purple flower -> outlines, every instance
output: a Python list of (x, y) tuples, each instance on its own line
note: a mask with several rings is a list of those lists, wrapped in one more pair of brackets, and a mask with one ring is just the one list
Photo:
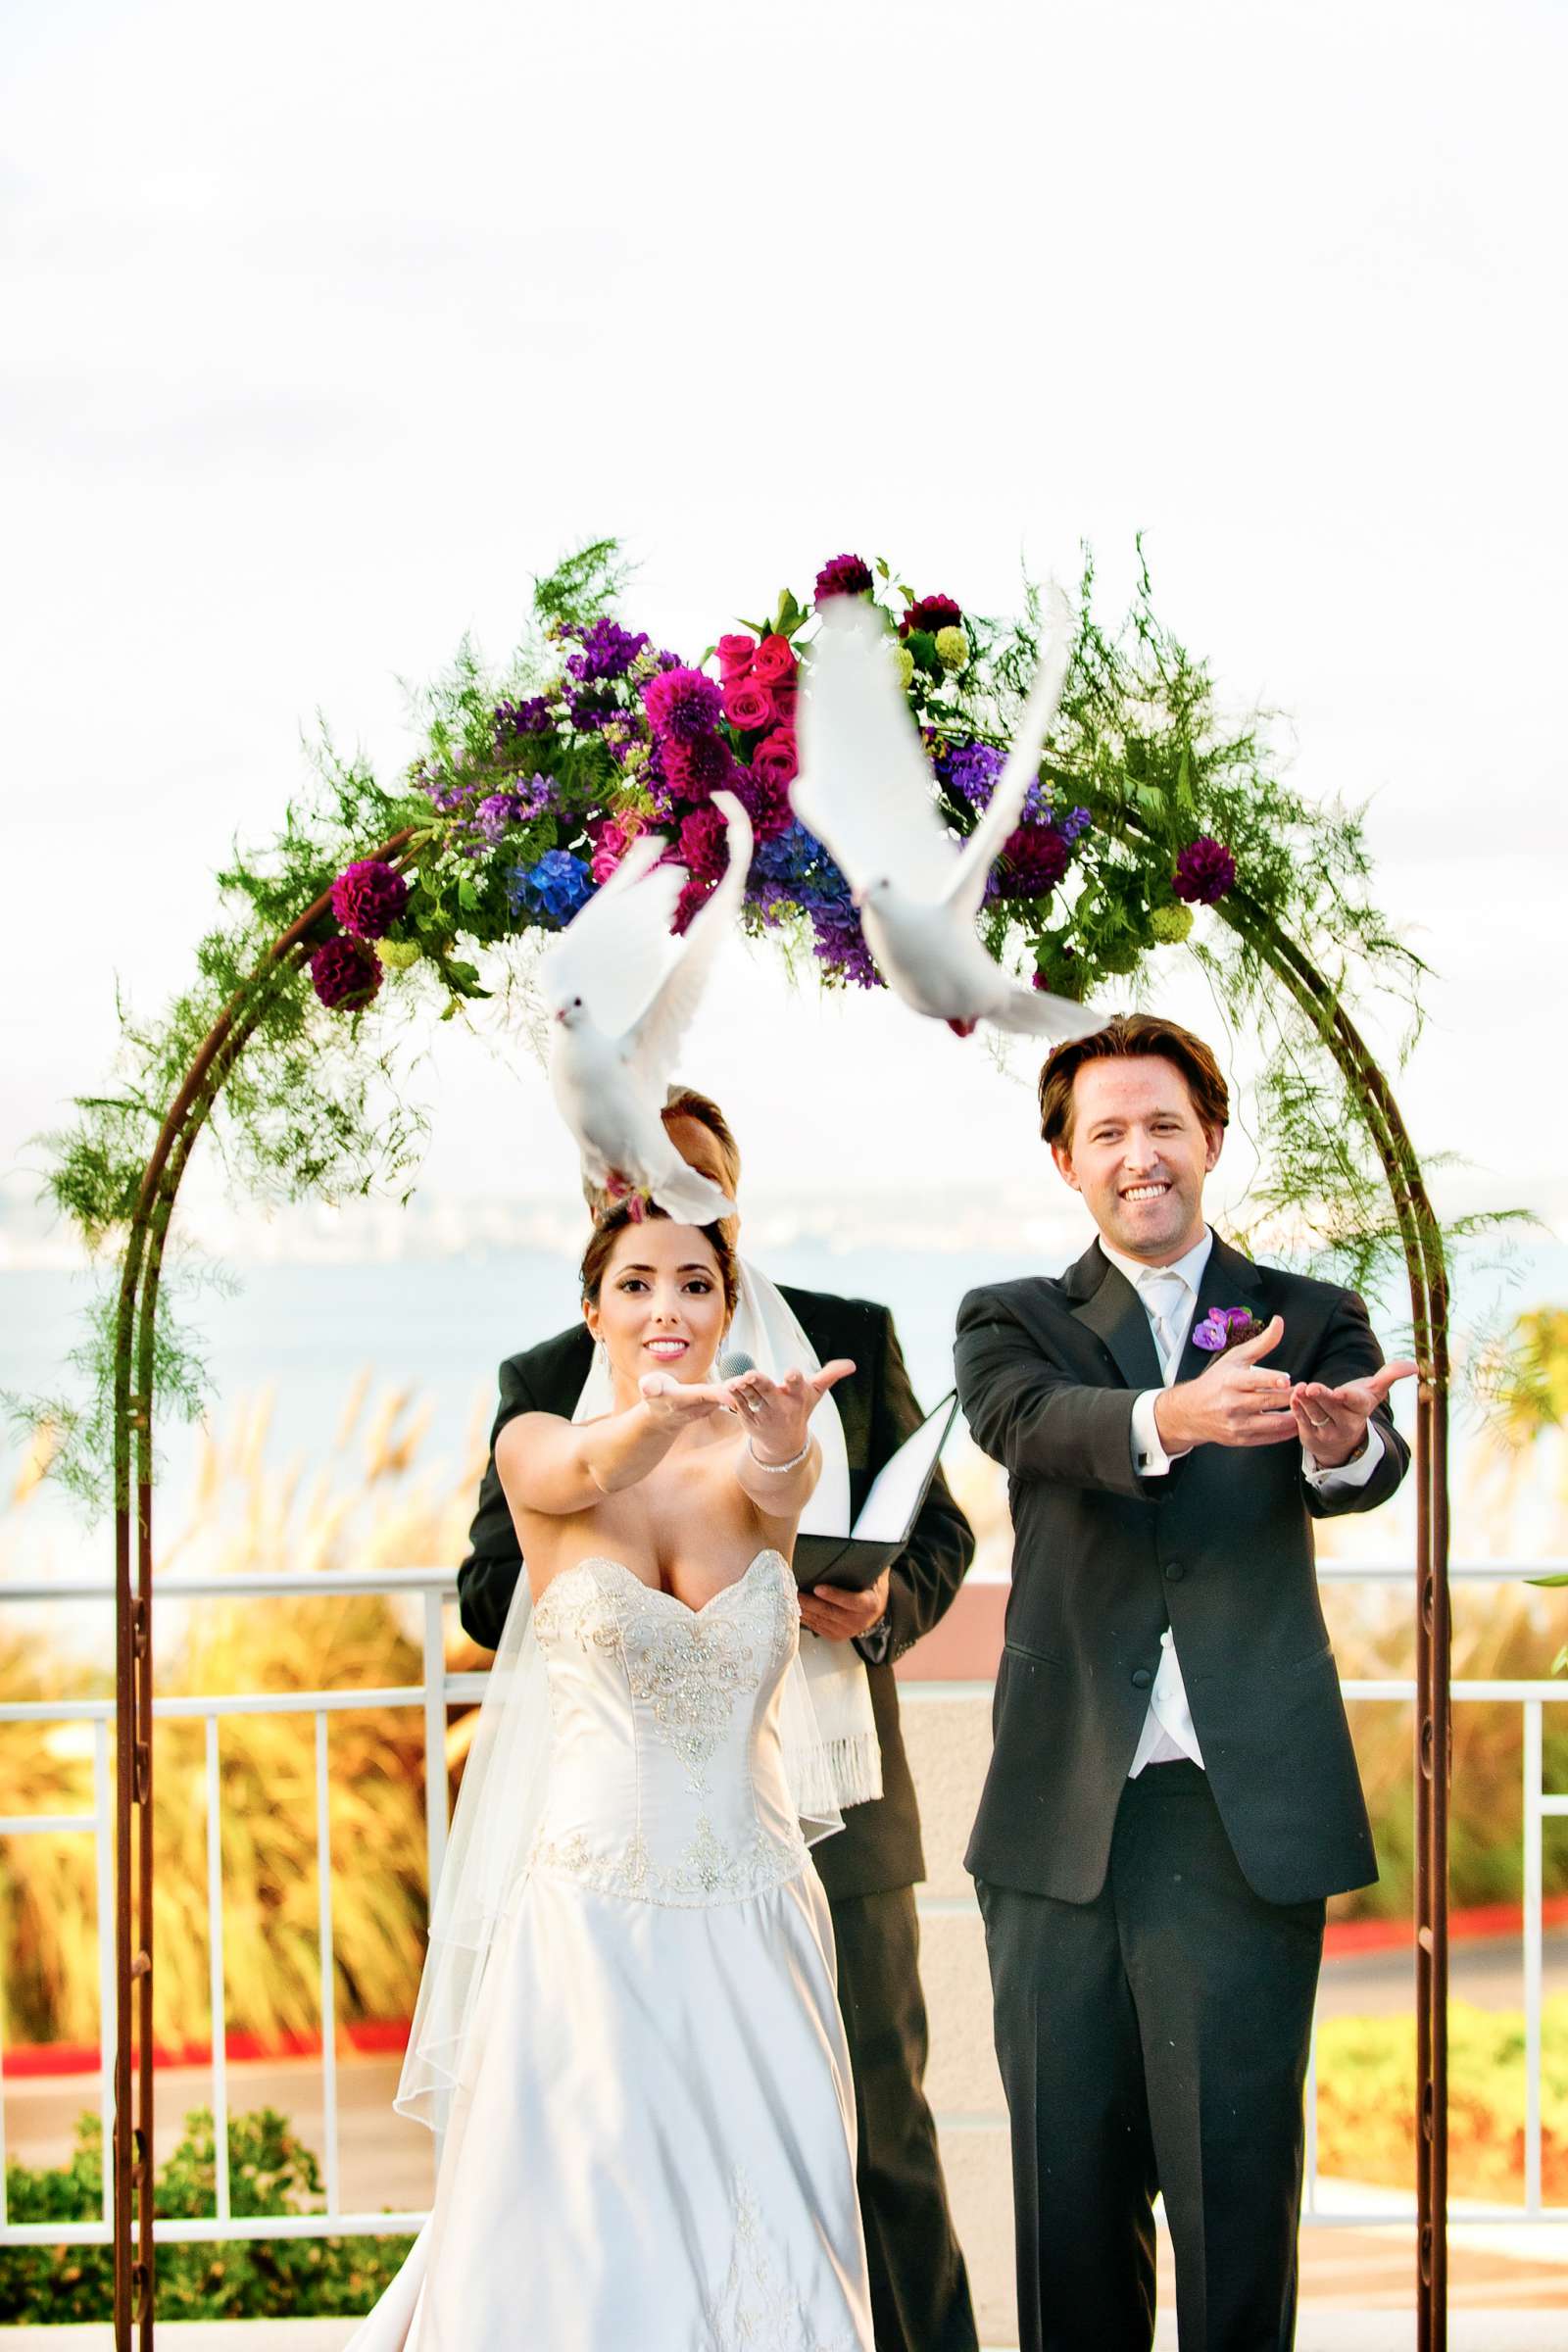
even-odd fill
[(837, 975), (865, 989), (884, 985), (866, 944), (858, 915), (852, 906), (817, 905), (810, 909), (810, 919), (814, 935), (813, 954)]
[(594, 678), (584, 683), (568, 682), (565, 688), (565, 704), (572, 726), (581, 733), (594, 733), (624, 717), (624, 713), (612, 684), (605, 679)]
[(720, 687), (698, 670), (687, 667), (675, 667), (662, 671), (646, 683), (643, 700), (656, 735), (688, 740), (714, 732), (724, 712)]
[(474, 823), (488, 844), (494, 847), (510, 826), (526, 822), (544, 811), (550, 806), (553, 796), (550, 778), (537, 776), (526, 780), (516, 789), (494, 792), (479, 802), (473, 812)]
[(504, 701), (494, 709), (493, 715), (498, 743), (510, 738), (547, 733), (552, 725), (552, 709), (547, 697), (539, 696), (517, 702)]
[(733, 788), (751, 819), (756, 839), (760, 842), (781, 835), (793, 822), (787, 784), (772, 770), (754, 761), (753, 765), (737, 767)]
[(1006, 757), (999, 748), (979, 741), (970, 743), (943, 743), (936, 756), (935, 768), (940, 781), (956, 795), (978, 810), (989, 805)]
[(1178, 898), (1190, 903), (1214, 904), (1228, 892), (1236, 880), (1236, 864), (1231, 851), (1212, 837), (1200, 836), (1188, 845), (1179, 856), (1172, 885)]
[(613, 679), (623, 676), (635, 659), (650, 642), (647, 632), (629, 633), (609, 615), (595, 621), (582, 631), (579, 640), (581, 651), (567, 657), (565, 667), (573, 678), (584, 681)]
[(368, 859), (352, 863), (333, 883), (331, 893), (332, 913), (345, 930), (365, 942), (381, 938), (405, 910), (410, 889), (404, 876), (382, 860)]
[(846, 553), (829, 560), (816, 575), (814, 595), (818, 603), (830, 596), (866, 593), (873, 587), (873, 575), (868, 565), (858, 556)]
[(373, 950), (361, 939), (340, 934), (327, 939), (315, 952), (310, 960), (311, 979), (318, 998), (327, 1009), (356, 1010), (369, 1004), (381, 985), (382, 967)]
[(1057, 829), (1071, 847), (1091, 825), (1091, 816), (1087, 808), (1078, 806), (1065, 815), (1056, 819)]
[(508, 899), (514, 912), (534, 911), (556, 926), (564, 926), (593, 893), (590, 868), (584, 860), (562, 849), (546, 851), (531, 866), (514, 866), (507, 880)]
[(1217, 1355), (1253, 1338), (1263, 1328), (1247, 1309), (1240, 1308), (1212, 1308), (1192, 1332), (1192, 1344), (1206, 1352)]

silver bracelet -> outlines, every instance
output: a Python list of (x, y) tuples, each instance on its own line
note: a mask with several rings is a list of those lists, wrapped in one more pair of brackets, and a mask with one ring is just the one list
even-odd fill
[(756, 1466), (770, 1474), (784, 1474), (797, 1468), (808, 1456), (811, 1441), (808, 1433), (807, 1440), (798, 1453), (784, 1462), (776, 1463), (766, 1462), (757, 1455), (754, 1439), (748, 1438), (748, 1450)]

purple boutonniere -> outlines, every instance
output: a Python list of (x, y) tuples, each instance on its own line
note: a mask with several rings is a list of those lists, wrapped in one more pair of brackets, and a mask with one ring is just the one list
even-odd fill
[(1247, 1309), (1217, 1307), (1210, 1310), (1192, 1332), (1193, 1344), (1207, 1353), (1218, 1355), (1256, 1337), (1265, 1328)]

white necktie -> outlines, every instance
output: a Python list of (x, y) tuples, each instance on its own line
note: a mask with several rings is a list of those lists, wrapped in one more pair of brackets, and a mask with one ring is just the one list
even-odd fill
[(1163, 1370), (1167, 1376), (1179, 1349), (1180, 1320), (1190, 1288), (1181, 1276), (1168, 1272), (1149, 1271), (1139, 1277), (1140, 1295), (1152, 1324)]

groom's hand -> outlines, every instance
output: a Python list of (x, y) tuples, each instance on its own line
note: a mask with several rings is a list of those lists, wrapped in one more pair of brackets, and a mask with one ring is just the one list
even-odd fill
[(1342, 1468), (1361, 1454), (1371, 1415), (1398, 1381), (1417, 1375), (1417, 1364), (1401, 1359), (1385, 1365), (1368, 1378), (1334, 1389), (1317, 1383), (1298, 1383), (1291, 1391), (1292, 1415), (1303, 1445), (1319, 1469)]
[(862, 1590), (853, 1591), (822, 1584), (800, 1592), (801, 1623), (823, 1639), (850, 1642), (869, 1632), (884, 1616), (888, 1604), (890, 1570), (885, 1568), (874, 1584)]
[(1162, 1446), (1172, 1456), (1205, 1443), (1231, 1447), (1262, 1446), (1296, 1439), (1297, 1425), (1291, 1398), (1292, 1383), (1287, 1372), (1263, 1370), (1259, 1359), (1273, 1351), (1284, 1338), (1284, 1322), (1277, 1314), (1256, 1337), (1228, 1350), (1196, 1379), (1175, 1384), (1155, 1396), (1154, 1419)]

